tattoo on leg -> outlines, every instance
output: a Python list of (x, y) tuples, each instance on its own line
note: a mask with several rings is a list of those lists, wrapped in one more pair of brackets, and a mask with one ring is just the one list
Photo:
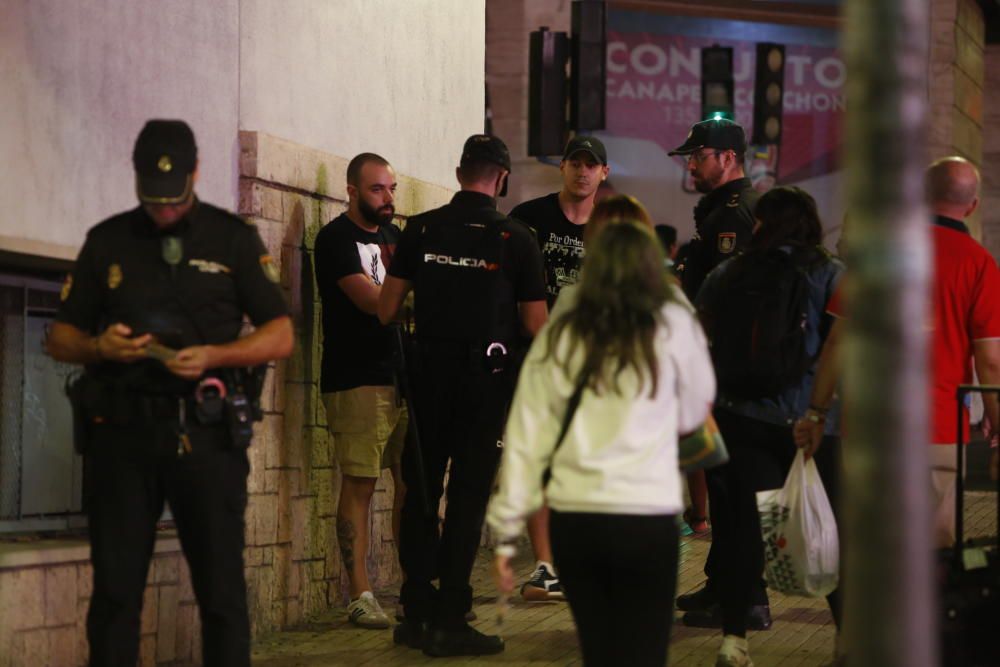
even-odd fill
[(342, 520), (338, 519), (336, 527), (339, 546), (344, 567), (350, 572), (354, 566), (354, 541), (356, 536), (356, 532), (352, 522), (349, 520)]

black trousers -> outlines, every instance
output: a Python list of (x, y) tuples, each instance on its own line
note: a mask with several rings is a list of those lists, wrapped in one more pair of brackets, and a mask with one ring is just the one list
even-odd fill
[(556, 512), (551, 512), (550, 529), (554, 560), (575, 622), (585, 664), (589, 667), (616, 667), (620, 665), (662, 667), (667, 664), (668, 645), (674, 612), (673, 602), (676, 589), (678, 557), (678, 531), (676, 515), (647, 516)]
[(189, 426), (192, 451), (178, 458), (176, 423), (163, 422), (132, 425), (99, 425), (85, 458), (85, 507), (88, 517), (93, 569), (93, 593), (86, 623), (92, 667), (136, 667), (138, 654), (142, 600), (155, 540), (156, 523), (168, 501), (190, 571), (202, 623), (203, 659), (205, 665), (248, 667), (250, 663), (250, 634), (242, 555), (244, 546), (244, 513), (247, 501), (246, 479), (250, 468), (245, 449), (232, 449), (226, 427)]
[[(764, 567), (764, 551), (755, 492), (783, 486), (796, 452), (791, 427), (771, 424), (722, 410), (715, 410), (715, 416), (730, 453), (730, 462), (711, 471), (715, 482), (725, 489), (721, 503), (712, 509), (713, 531), (713, 546), (717, 552), (713, 573), (722, 606), (724, 634), (746, 636), (746, 615), (751, 604), (755, 604), (755, 589), (759, 587)], [(817, 466), (832, 505), (837, 508), (839, 485), (839, 442), (832, 437), (824, 440), (816, 458)], [(838, 625), (840, 618), (840, 595), (835, 592), (828, 600)]]
[[(415, 449), (409, 443), (403, 454), (403, 476), (408, 490), (402, 511), (399, 556), (405, 579), (400, 596), (408, 622), (428, 622), (445, 629), (463, 627), (465, 612), (471, 607), (472, 591), (469, 581), (480, 540), (485, 511), (501, 454), (501, 437), (512, 386), (506, 372), (492, 373), (462, 359), (424, 354), (414, 379), (415, 409), (424, 469), (422, 475), (416, 465)], [(448, 472), (447, 503), (443, 527), (439, 525), (437, 511), (443, 492), (446, 468)], [(418, 485), (423, 485), (432, 507), (424, 506)], [(436, 577), (440, 579), (437, 591), (431, 583)]]

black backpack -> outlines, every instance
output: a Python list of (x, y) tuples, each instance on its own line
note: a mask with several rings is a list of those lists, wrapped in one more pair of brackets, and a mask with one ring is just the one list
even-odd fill
[(722, 393), (734, 397), (756, 399), (776, 396), (784, 389), (799, 382), (813, 362), (806, 349), (806, 324), (809, 295), (809, 287), (802, 256), (773, 249), (768, 251), (752, 252), (733, 258), (733, 264), (723, 277), (724, 281), (706, 312), (706, 324), (719, 388)]

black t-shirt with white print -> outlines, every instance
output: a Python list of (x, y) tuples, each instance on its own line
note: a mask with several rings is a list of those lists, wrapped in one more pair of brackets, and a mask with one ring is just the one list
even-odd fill
[(566, 217), (559, 204), (558, 193), (554, 193), (524, 202), (516, 207), (510, 212), (510, 216), (523, 222), (534, 229), (543, 258), (548, 306), (551, 308), (563, 286), (578, 283), (580, 269), (584, 258), (583, 235), (584, 225), (575, 224)]
[(377, 317), (357, 308), (337, 283), (341, 278), (355, 274), (367, 275), (377, 286), (382, 284), (399, 236), (399, 229), (390, 224), (381, 227), (375, 232), (369, 232), (357, 226), (343, 213), (323, 227), (316, 237), (314, 258), (317, 283), (322, 303), (323, 349), (321, 371), (321, 392), (341, 391), (362, 386), (387, 386), (393, 384), (392, 356), (393, 340), (391, 329), (380, 324)]

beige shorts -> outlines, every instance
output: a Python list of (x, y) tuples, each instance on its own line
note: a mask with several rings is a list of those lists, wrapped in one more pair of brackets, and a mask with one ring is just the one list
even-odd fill
[(395, 387), (389, 386), (363, 386), (354, 389), (323, 394), (322, 399), (326, 409), (328, 428), (333, 438), (334, 454), (344, 474), (359, 477), (378, 478), (383, 470), (400, 463), (408, 424), (408, 416), (405, 406), (397, 406)]

